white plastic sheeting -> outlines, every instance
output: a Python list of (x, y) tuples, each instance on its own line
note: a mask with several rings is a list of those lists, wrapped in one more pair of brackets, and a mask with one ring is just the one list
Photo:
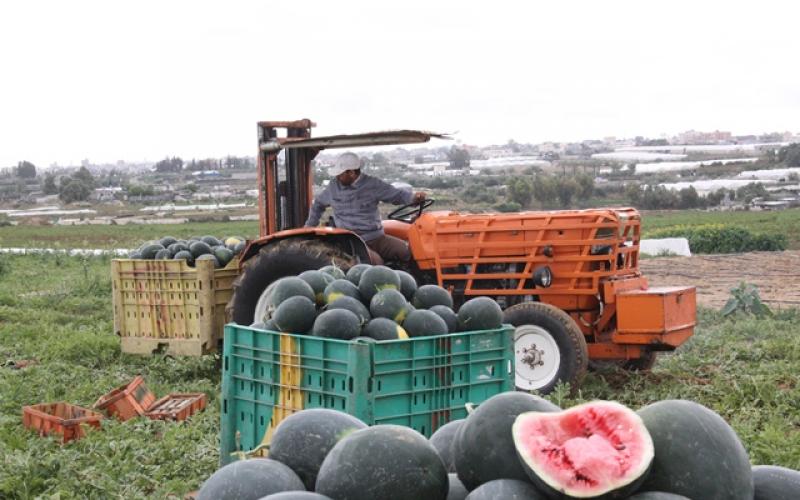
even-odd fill
[(661, 239), (644, 239), (640, 240), (640, 254), (644, 254), (652, 256), (668, 255), (691, 256), (691, 254), (688, 240), (685, 238), (663, 238)]

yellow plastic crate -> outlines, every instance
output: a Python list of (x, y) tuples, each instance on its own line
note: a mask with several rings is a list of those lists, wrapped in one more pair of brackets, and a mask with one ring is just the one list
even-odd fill
[(121, 337), (121, 350), (128, 353), (147, 354), (159, 351), (177, 355), (190, 355), (197, 356), (215, 351), (222, 340), (226, 317), (225, 308), (232, 294), (233, 283), (238, 275), (238, 259), (234, 259), (223, 269), (214, 269), (213, 261), (201, 260), (193, 267), (188, 266), (184, 260), (158, 260), (114, 259), (112, 265), (114, 324), (115, 333)]

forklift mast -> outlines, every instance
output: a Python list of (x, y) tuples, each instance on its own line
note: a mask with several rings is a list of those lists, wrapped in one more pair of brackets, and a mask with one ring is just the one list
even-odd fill
[[(320, 150), (316, 148), (292, 148), (284, 149), (284, 144), (297, 140), (307, 139), (311, 137), (311, 128), (316, 125), (308, 119), (294, 121), (267, 121), (258, 123), (258, 142), (257, 175), (259, 190), (259, 229), (261, 238), (283, 230), (302, 227), (307, 217), (313, 198), (312, 186), (313, 180), (311, 163)], [(282, 163), (278, 155), (283, 148), (285, 152)]]

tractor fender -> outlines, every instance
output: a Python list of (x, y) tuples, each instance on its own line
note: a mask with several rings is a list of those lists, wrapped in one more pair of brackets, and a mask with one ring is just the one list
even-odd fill
[(304, 227), (279, 232), (253, 240), (249, 241), (240, 258), (239, 265), (240, 270), (246, 261), (258, 254), (263, 247), (288, 239), (296, 239), (309, 240), (313, 239), (324, 240), (335, 246), (344, 252), (357, 258), (359, 262), (370, 263), (367, 244), (355, 233), (344, 229), (328, 227)]

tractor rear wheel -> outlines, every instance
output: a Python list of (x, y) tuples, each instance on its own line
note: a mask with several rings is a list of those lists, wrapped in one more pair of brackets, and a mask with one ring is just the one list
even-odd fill
[(261, 316), (271, 290), (270, 285), (282, 277), (295, 276), (307, 270), (316, 269), (332, 264), (340, 267), (345, 271), (355, 263), (355, 259), (338, 248), (322, 240), (285, 239), (263, 247), (258, 254), (247, 261), (240, 275), (233, 284), (233, 295), (227, 306), (227, 313), (231, 321), (243, 325), (249, 325), (264, 318), (255, 318), (259, 308)]
[(572, 388), (576, 387), (586, 372), (588, 361), (587, 345), (583, 334), (569, 315), (563, 311), (551, 305), (537, 302), (526, 302), (510, 307), (504, 311), (504, 322), (515, 326), (514, 341), (516, 376), (515, 384), (518, 390), (527, 391), (535, 390), (542, 394), (550, 394), (559, 382), (569, 383)]

